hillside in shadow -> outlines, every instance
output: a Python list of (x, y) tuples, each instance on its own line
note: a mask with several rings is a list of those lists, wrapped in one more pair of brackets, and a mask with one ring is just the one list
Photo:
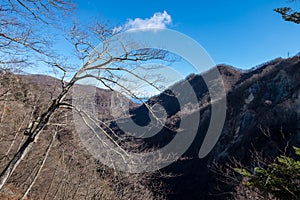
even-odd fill
[[(45, 149), (49, 145), (49, 141), (53, 141), (52, 147), (45, 164), (29, 195), (32, 199), (162, 199), (232, 199), (237, 191), (239, 182), (224, 181), (225, 172), (220, 170), (225, 166), (232, 165), (238, 162), (245, 166), (251, 166), (255, 152), (270, 160), (283, 153), (290, 154), (293, 146), (300, 146), (300, 56), (285, 59), (278, 58), (251, 70), (243, 71), (230, 66), (223, 65), (215, 66), (220, 72), (226, 93), (226, 117), (223, 129), (218, 141), (210, 153), (203, 158), (198, 156), (211, 120), (212, 105), (219, 102), (212, 102), (207, 85), (201, 75), (193, 74), (174, 85), (162, 93), (149, 99), (145, 104), (138, 106), (130, 103), (130, 115), (114, 119), (111, 112), (111, 91), (82, 85), (77, 86), (81, 92), (78, 96), (85, 105), (95, 107), (99, 118), (105, 123), (109, 133), (116, 142), (127, 150), (138, 152), (145, 151), (166, 146), (178, 135), (184, 135), (195, 134), (194, 139), (179, 160), (164, 168), (158, 173), (146, 174), (129, 174), (121, 172), (116, 172), (100, 163), (97, 159), (93, 158), (80, 139), (76, 131), (76, 123), (70, 110), (60, 110), (50, 122), (39, 139), (39, 144), (34, 147), (31, 152), (22, 162), (0, 196), (2, 199), (17, 198), (23, 193), (31, 182), (45, 154)], [(1, 121), (0, 156), (2, 169), (27, 136), (22, 134), (26, 128), (26, 124), (44, 112), (54, 96), (59, 93), (61, 82), (57, 79), (48, 76), (38, 75), (16, 75), (9, 72), (1, 71), (0, 88), (1, 99), (0, 103)], [(151, 132), (156, 126), (150, 127), (145, 131), (133, 133), (124, 131), (121, 127), (125, 127), (132, 121), (140, 127), (146, 127), (153, 122), (159, 124), (152, 116), (165, 117), (164, 126), (154, 135), (141, 139), (137, 137)], [(191, 102), (188, 97), (195, 95), (195, 101)], [(68, 96), (68, 101), (72, 102), (72, 97)], [(199, 115), (199, 122), (194, 120)]]

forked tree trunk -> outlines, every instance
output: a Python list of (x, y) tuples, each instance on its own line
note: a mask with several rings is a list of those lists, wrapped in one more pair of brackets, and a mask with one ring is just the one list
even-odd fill
[(65, 98), (74, 84), (75, 83), (74, 79), (69, 82), (63, 89), (57, 98), (54, 100), (45, 113), (44, 113), (34, 122), (29, 126), (29, 130), (25, 134), (29, 136), (28, 137), (9, 163), (7, 165), (1, 173), (0, 176), (0, 190), (1, 190), (16, 168), (27, 154), (30, 150), (32, 146), (38, 138), (40, 134), (44, 128), (46, 126), (53, 115), (59, 107), (61, 103)]
[(28, 133), (28, 137), (21, 147), (14, 156), (1, 173), (0, 176), (0, 190), (2, 189), (4, 185), (17, 167), (30, 150), (35, 141), (37, 140), (40, 134), (43, 129), (48, 123), (50, 119), (54, 113), (59, 107), (59, 105), (57, 102), (53, 102), (51, 106), (49, 108), (41, 117), (38, 121), (36, 126), (33, 130)]
[(40, 162), (40, 166), (36, 173), (35, 172), (34, 178), (24, 194), (21, 199), (22, 200), (26, 199), (27, 196), (30, 191), (35, 183), (44, 166), (47, 159), (52, 146), (54, 141), (57, 134), (57, 131), (55, 131), (49, 144), (43, 157), (44, 158), (41, 158)]

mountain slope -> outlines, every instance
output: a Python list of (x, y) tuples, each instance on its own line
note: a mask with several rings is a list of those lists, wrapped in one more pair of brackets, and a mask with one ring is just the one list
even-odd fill
[[(81, 199), (86, 195), (90, 198), (112, 199), (115, 194), (121, 195), (125, 194), (124, 198), (146, 198), (163, 199), (165, 192), (168, 199), (219, 199), (232, 198), (232, 193), (235, 189), (235, 185), (221, 181), (223, 174), (216, 173), (215, 165), (224, 166), (236, 160), (247, 166), (252, 166), (253, 151), (259, 152), (266, 157), (274, 157), (285, 151), (288, 155), (292, 145), (300, 146), (300, 56), (287, 59), (276, 59), (251, 70), (243, 71), (224, 65), (217, 66), (224, 82), (226, 93), (226, 118), (221, 136), (211, 152), (203, 159), (197, 157), (207, 131), (211, 115), (211, 98), (203, 78), (199, 75), (191, 75), (184, 80), (174, 85), (171, 89), (176, 90), (178, 96), (173, 96), (171, 90), (151, 98), (147, 103), (151, 106), (159, 104), (165, 109), (168, 118), (166, 122), (168, 128), (164, 128), (157, 134), (142, 141), (136, 140), (139, 150), (162, 147), (170, 143), (177, 134), (187, 133), (194, 134), (189, 130), (179, 130), (180, 123), (184, 121), (190, 122), (197, 130), (195, 138), (180, 160), (162, 169), (163, 174), (171, 174), (175, 176), (149, 176), (118, 173), (119, 177), (91, 156), (80, 140), (76, 132), (71, 112), (63, 110), (55, 115), (54, 120), (48, 125), (39, 141), (39, 145), (35, 147), (30, 155), (23, 161), (10, 181), (9, 186), (17, 187), (18, 195), (26, 190), (51, 138), (53, 131), (57, 134), (45, 168), (30, 193), (30, 197), (34, 199), (68, 198)], [(51, 100), (60, 90), (60, 81), (52, 77), (32, 75), (17, 76), (12, 74), (7, 78), (0, 79), (1, 83), (0, 94), (6, 92), (6, 88), (14, 88), (10, 93), (1, 99), (1, 112), (6, 117), (0, 122), (2, 135), (0, 142), (1, 169), (16, 150), (19, 144), (26, 136), (22, 135), (25, 125), (44, 111)], [(89, 90), (84, 86), (80, 86), (87, 93), (80, 93), (83, 99), (93, 100), (102, 119), (111, 120), (110, 105), (110, 92), (97, 89), (95, 95), (88, 96)], [(144, 104), (138, 107), (132, 106), (130, 112), (132, 117), (111, 122), (111, 128), (128, 139), (126, 134), (118, 129), (118, 125), (127, 124), (131, 119), (141, 126), (147, 126), (151, 120), (149, 111)], [(187, 98), (191, 93), (195, 94), (198, 103), (190, 103)], [(198, 124), (192, 120), (200, 113), (200, 120)], [(184, 107), (181, 107), (177, 97), (182, 98)], [(184, 90), (186, 85), (191, 85), (192, 91)], [(13, 141), (14, 145), (10, 152), (6, 153)], [(134, 138), (130, 138), (129, 146), (135, 142)], [(57, 127), (57, 122), (67, 125)]]
[[(276, 59), (249, 71), (242, 71), (229, 66), (217, 66), (222, 76), (227, 94), (227, 106), (226, 119), (223, 130), (218, 142), (208, 156), (199, 160), (198, 154), (210, 122), (211, 112), (210, 99), (208, 91), (203, 80), (200, 75), (191, 75), (185, 80), (193, 87), (200, 104), (199, 110), (201, 119), (199, 124), (194, 124), (195, 127), (199, 127), (194, 141), (183, 156), (190, 159), (181, 160), (165, 168), (164, 171), (180, 174), (180, 176), (164, 180), (174, 192), (169, 195), (169, 199), (223, 199), (230, 196), (234, 188), (234, 184), (223, 183), (219, 181), (220, 175), (214, 173), (213, 165), (217, 164), (223, 166), (232, 163), (232, 160), (236, 160), (246, 166), (251, 166), (253, 161), (252, 157), (254, 152), (257, 152), (265, 157), (274, 157), (284, 152), (288, 154), (291, 150), (291, 145), (300, 146), (300, 57), (296, 56), (288, 59)], [(183, 115), (180, 107), (175, 97), (162, 94), (150, 99), (149, 105), (161, 104), (166, 110), (169, 117), (169, 121), (176, 120), (172, 122), (178, 126), (179, 121), (192, 119), (193, 112)], [(152, 138), (145, 139), (146, 143), (161, 147), (168, 144), (176, 134), (180, 134), (180, 132), (174, 132), (167, 129), (164, 129)], [(146, 107), (141, 107), (132, 112), (136, 122), (141, 125), (147, 125), (150, 121)], [(188, 95), (180, 87), (185, 82), (180, 82), (172, 87), (173, 90), (180, 91), (178, 95)]]
[[(189, 188), (194, 187), (194, 191), (182, 189), (182, 181), (179, 186), (175, 186), (175, 190), (179, 193), (171, 198), (174, 199), (183, 199), (182, 197), (189, 196), (194, 199), (204, 199), (208, 198), (225, 199), (227, 186), (221, 188), (222, 183), (218, 182), (219, 177), (211, 173), (210, 167), (215, 163), (221, 165), (225, 165), (233, 160), (233, 158), (247, 166), (252, 164), (251, 156), (255, 150), (267, 157), (274, 157), (285, 151), (288, 153), (292, 145), (300, 146), (300, 60), (299, 56), (289, 59), (277, 59), (255, 70), (244, 73), (233, 73), (233, 75), (223, 70), (223, 79), (229, 83), (227, 87), (227, 110), (226, 119), (221, 137), (212, 152), (206, 158), (201, 160), (192, 155), (194, 159), (187, 165), (186, 170), (190, 170), (189, 165), (193, 166), (195, 171), (191, 173), (183, 179), (189, 181), (183, 188)], [(205, 112), (210, 108), (203, 108), (201, 112)], [(199, 148), (199, 144), (195, 143), (195, 147)], [(233, 83), (231, 76), (235, 77)], [(205, 126), (204, 122), (199, 127)], [(229, 187), (229, 192), (233, 189)], [(289, 149), (285, 149), (288, 145)], [(224, 67), (221, 67), (221, 72)], [(199, 132), (200, 135), (204, 133)]]

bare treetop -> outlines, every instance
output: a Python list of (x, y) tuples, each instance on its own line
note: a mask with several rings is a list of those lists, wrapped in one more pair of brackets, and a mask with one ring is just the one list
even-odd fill
[(20, 0), (3, 0), (0, 4), (0, 46), (1, 58), (0, 63), (1, 67), (9, 68), (13, 65), (26, 63), (26, 65), (30, 64), (34, 56), (50, 56), (53, 52), (50, 51), (52, 35), (49, 32), (49, 28), (58, 28), (57, 21), (60, 17), (70, 11), (73, 7), (69, 0), (38, 0), (34, 1)]

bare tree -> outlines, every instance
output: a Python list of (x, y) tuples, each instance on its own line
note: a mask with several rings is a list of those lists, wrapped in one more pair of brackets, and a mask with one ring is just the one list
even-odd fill
[(69, 0), (53, 0), (49, 1), (45, 0), (28, 1), (22, 0), (5, 0), (0, 2), (0, 53), (1, 57), (0, 64), (1, 68), (16, 68), (16, 66), (22, 67), (32, 64), (38, 60), (33, 58), (39, 57), (45, 59), (54, 58), (55, 53), (51, 47), (54, 36), (50, 34), (49, 30), (54, 29), (59, 30), (56, 22), (61, 16), (70, 11), (73, 7)]
[[(89, 29), (84, 31), (76, 25), (72, 29), (70, 35), (69, 40), (73, 45), (78, 58), (82, 64), (70, 77), (67, 64), (58, 61), (53, 52), (48, 50), (49, 44), (47, 40), (44, 40), (39, 37), (40, 32), (33, 31), (31, 27), (27, 28), (29, 24), (36, 20), (42, 23), (48, 24), (51, 23), (52, 12), (56, 12), (60, 10), (64, 11), (69, 8), (68, 2), (59, 0), (51, 1), (17, 1), (8, 1), (2, 4), (0, 11), (3, 20), (0, 22), (8, 28), (0, 34), (0, 51), (4, 56), (5, 60), (1, 63), (6, 66), (10, 64), (23, 63), (30, 60), (32, 55), (39, 55), (45, 64), (61, 71), (62, 76), (61, 83), (61, 88), (57, 95), (53, 97), (51, 102), (47, 109), (29, 123), (26, 129), (23, 133), (26, 137), (24, 142), (10, 160), (0, 175), (0, 189), (1, 189), (23, 159), (34, 145), (38, 144), (38, 138), (44, 129), (50, 122), (57, 111), (63, 108), (72, 109), (80, 113), (80, 109), (76, 108), (67, 98), (75, 85), (83, 79), (92, 78), (98, 81), (105, 87), (112, 90), (114, 85), (122, 88), (127, 94), (138, 98), (134, 93), (118, 82), (122, 73), (126, 72), (143, 81), (156, 89), (161, 89), (152, 82), (149, 82), (146, 77), (140, 76), (132, 70), (138, 67), (140, 62), (146, 62), (152, 60), (161, 60), (166, 58), (166, 52), (160, 50), (152, 49), (139, 48), (137, 44), (125, 41), (124, 38), (111, 37), (115, 35), (114, 30), (105, 24), (97, 24)], [(110, 134), (102, 132), (118, 146)], [(103, 70), (101, 74), (90, 73), (96, 70)], [(14, 15), (7, 15), (4, 14), (11, 11)], [(10, 28), (18, 30), (14, 32), (9, 32)], [(117, 45), (120, 52), (114, 52)], [(28, 55), (23, 52), (30, 50)], [(102, 46), (96, 46), (99, 42)], [(102, 124), (108, 128), (103, 121)], [(26, 18), (19, 18), (24, 15)], [(14, 57), (7, 57), (8, 54)], [(69, 80), (65, 80), (68, 76)]]

